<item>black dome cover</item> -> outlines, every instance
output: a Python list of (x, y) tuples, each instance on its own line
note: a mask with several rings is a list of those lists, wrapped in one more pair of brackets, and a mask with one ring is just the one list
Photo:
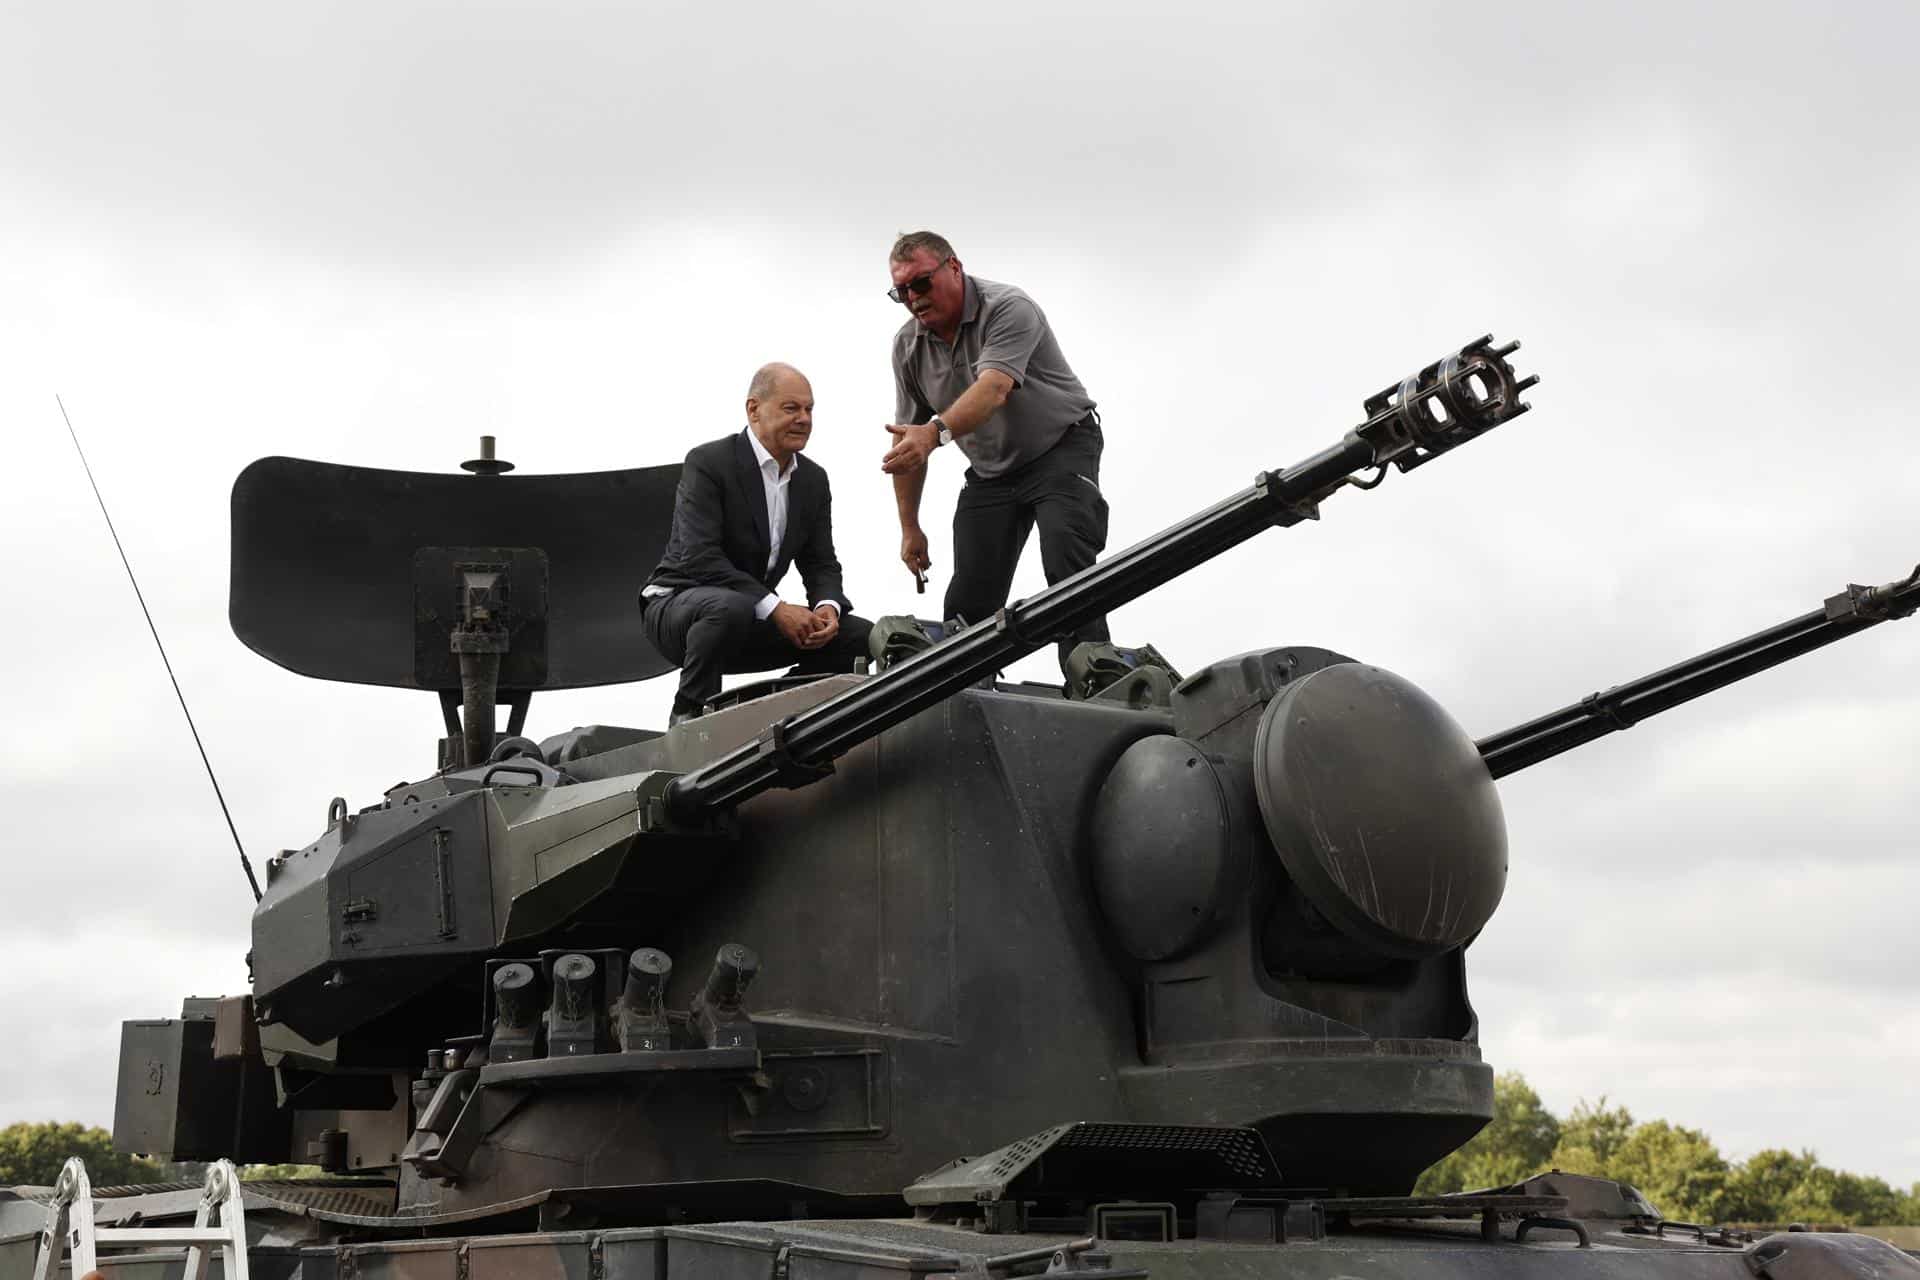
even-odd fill
[(1502, 896), (1507, 868), (1506, 829), (1497, 790), (1474, 742), (1437, 702), (1403, 678), (1376, 666), (1352, 662), (1322, 668), (1291, 684), (1268, 704), (1255, 736), (1255, 780), (1258, 803), (1274, 846), (1289, 876), (1338, 929), (1390, 956), (1435, 956), (1469, 943), (1490, 919)]

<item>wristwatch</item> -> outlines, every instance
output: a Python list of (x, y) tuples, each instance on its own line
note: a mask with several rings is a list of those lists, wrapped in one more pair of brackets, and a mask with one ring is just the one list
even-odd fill
[(929, 420), (929, 424), (937, 426), (937, 442), (936, 447), (947, 445), (953, 441), (953, 432), (938, 414), (933, 414)]

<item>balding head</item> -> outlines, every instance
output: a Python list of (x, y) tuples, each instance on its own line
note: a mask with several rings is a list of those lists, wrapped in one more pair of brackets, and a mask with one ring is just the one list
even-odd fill
[(769, 362), (758, 369), (752, 377), (747, 394), (749, 400), (767, 400), (773, 397), (781, 380), (790, 377), (805, 385), (808, 380), (795, 367), (783, 362)]
[(782, 473), (786, 470), (792, 457), (803, 449), (810, 436), (814, 403), (810, 382), (795, 367), (782, 362), (771, 362), (758, 369), (751, 380), (745, 405), (750, 428), (764, 449), (779, 462)]

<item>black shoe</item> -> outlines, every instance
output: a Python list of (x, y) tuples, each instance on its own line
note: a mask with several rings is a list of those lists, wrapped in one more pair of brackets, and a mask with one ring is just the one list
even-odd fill
[(676, 709), (671, 712), (669, 719), (669, 728), (675, 727), (696, 718), (701, 714), (698, 710), (688, 710)]

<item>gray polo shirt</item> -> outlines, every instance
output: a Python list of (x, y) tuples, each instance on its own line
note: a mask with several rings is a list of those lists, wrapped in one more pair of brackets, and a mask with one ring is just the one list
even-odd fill
[(922, 423), (957, 400), (985, 368), (1001, 370), (1016, 384), (1004, 405), (985, 425), (955, 440), (980, 478), (993, 478), (1015, 470), (1043, 454), (1096, 406), (1064, 358), (1043, 311), (1020, 288), (968, 275), (962, 322), (951, 347), (911, 317), (893, 339), (892, 362), (896, 385), (896, 423)]

